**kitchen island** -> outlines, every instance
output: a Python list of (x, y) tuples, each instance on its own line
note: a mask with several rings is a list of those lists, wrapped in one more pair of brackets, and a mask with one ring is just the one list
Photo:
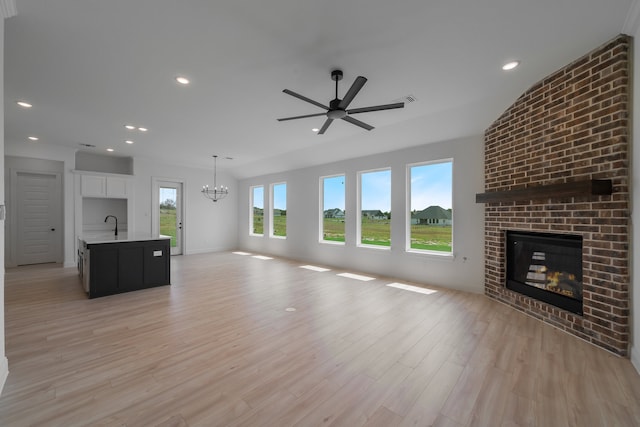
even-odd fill
[(117, 236), (112, 233), (89, 234), (79, 237), (78, 266), (83, 285), (90, 298), (94, 298), (158, 286), (170, 285), (170, 236), (145, 233), (132, 233), (122, 232)]

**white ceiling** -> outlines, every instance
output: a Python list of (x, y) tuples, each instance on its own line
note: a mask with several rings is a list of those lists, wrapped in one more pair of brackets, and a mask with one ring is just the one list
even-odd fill
[[(81, 143), (96, 145), (93, 152), (106, 154), (107, 147), (116, 149), (112, 155), (144, 157), (167, 163), (212, 168), (212, 153), (235, 158), (218, 164), (239, 178), (286, 170), (482, 133), (527, 87), (622, 32), (636, 0), (223, 0), (17, 0), (18, 14), (5, 23), (5, 140), (9, 143), (58, 145), (79, 148)], [(285, 87), (327, 105), (335, 94), (329, 71), (341, 67), (340, 98), (359, 74), (370, 79), (349, 107), (353, 108), (389, 103), (410, 94), (419, 99), (402, 109), (359, 114), (356, 118), (377, 127), (370, 132), (342, 121), (335, 121), (324, 135), (315, 135), (310, 128), (322, 126), (323, 116), (280, 123), (276, 118), (321, 112), (317, 107), (282, 93)], [(499, 67), (511, 58), (523, 61), (520, 67), (508, 74)], [(128, 132), (124, 127), (126, 122), (150, 128), (146, 134)], [(188, 87), (180, 87), (173, 78), (181, 73), (193, 81)], [(14, 102), (25, 99), (35, 106), (25, 111)], [(27, 142), (29, 134), (40, 137), (38, 142)], [(134, 139), (135, 145), (125, 145), (124, 139)]]

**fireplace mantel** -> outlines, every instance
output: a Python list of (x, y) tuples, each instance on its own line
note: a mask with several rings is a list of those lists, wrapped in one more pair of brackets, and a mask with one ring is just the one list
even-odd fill
[(613, 191), (612, 180), (593, 180), (588, 180), (529, 187), (520, 189), (487, 192), (476, 194), (476, 203), (494, 203), (533, 200), (568, 197), (588, 196), (611, 195)]

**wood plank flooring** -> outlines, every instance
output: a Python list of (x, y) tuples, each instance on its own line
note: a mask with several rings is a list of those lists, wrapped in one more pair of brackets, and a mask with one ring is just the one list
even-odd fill
[(0, 426), (368, 426), (638, 426), (640, 418), (640, 378), (627, 359), (619, 358), (482, 296), (435, 288), (427, 295), (385, 286), (394, 281), (380, 277), (368, 282), (336, 276), (345, 270), (319, 272), (301, 268), (300, 263), (279, 259), (264, 260), (228, 253), (172, 257), (172, 285), (88, 301), (75, 271), (50, 265), (7, 269), (5, 290), (6, 348), (10, 371), (0, 402)]

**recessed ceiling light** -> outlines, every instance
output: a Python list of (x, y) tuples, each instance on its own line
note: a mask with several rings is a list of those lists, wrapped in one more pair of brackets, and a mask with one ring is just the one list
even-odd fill
[(110, 152), (114, 152), (114, 149), (112, 148), (107, 148), (106, 151)]
[(28, 139), (32, 141), (37, 141), (40, 139), (37, 137), (33, 136), (29, 136)]
[(319, 128), (313, 128), (312, 131), (314, 132), (318, 132), (319, 130)]
[(129, 130), (133, 130), (137, 128), (136, 127), (132, 125), (130, 125), (128, 124), (124, 126), (125, 128)]
[(182, 76), (177, 76), (175, 79), (177, 82), (183, 85), (187, 85), (191, 82), (186, 77)]
[(25, 101), (17, 101), (17, 104), (22, 107), (25, 108), (31, 108), (33, 105)]
[(125, 143), (130, 144), (134, 144), (134, 141), (130, 140), (125, 140)]
[(148, 130), (147, 128), (143, 127), (138, 127), (138, 130), (142, 132), (147, 132)]
[(502, 66), (502, 70), (507, 71), (515, 69), (520, 63), (520, 61), (512, 61), (506, 63)]

